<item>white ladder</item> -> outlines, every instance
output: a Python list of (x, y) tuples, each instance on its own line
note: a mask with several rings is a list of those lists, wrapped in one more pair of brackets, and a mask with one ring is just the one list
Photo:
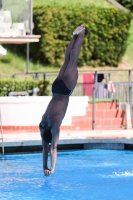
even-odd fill
[(0, 108), (0, 130), (1, 134), (0, 138), (2, 145), (2, 156), (4, 160), (4, 145), (3, 134), (2, 121), (1, 109), (1, 105)]

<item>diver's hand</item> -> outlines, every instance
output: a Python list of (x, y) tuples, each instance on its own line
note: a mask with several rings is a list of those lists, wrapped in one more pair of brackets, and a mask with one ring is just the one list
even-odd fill
[(44, 174), (45, 176), (49, 176), (51, 174), (51, 170), (47, 169), (44, 169)]
[(54, 169), (44, 169), (44, 175), (47, 176), (48, 176), (54, 172)]
[(54, 172), (54, 168), (51, 168), (50, 172), (51, 171), (52, 174)]

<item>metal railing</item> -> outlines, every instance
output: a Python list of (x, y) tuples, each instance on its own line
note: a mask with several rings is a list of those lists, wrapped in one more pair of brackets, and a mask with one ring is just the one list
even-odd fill
[(25, 78), (31, 78), (36, 79), (43, 78), (45, 81), (46, 77), (46, 73), (42, 72), (27, 72), (25, 73), (21, 73), (7, 74), (0, 74), (0, 78), (15, 78), (19, 77), (20, 79), (20, 77)]
[[(133, 70), (118, 70), (120, 69), (112, 70), (106, 70), (105, 69), (98, 71), (92, 70), (86, 71), (88, 70), (84, 71), (79, 71), (78, 74), (78, 83), (82, 83), (82, 78), (84, 74), (93, 74), (94, 76), (96, 73), (98, 77), (98, 74), (102, 74), (104, 75), (104, 79), (108, 82), (108, 81), (113, 80), (113, 82), (129, 82), (129, 80), (133, 80)], [(45, 75), (45, 79), (51, 82), (51, 84), (56, 77), (57, 77), (58, 73), (59, 72), (46, 72)]]
[(0, 127), (1, 131), (1, 135), (0, 138), (1, 142), (2, 146), (1, 144), (2, 148), (2, 158), (4, 158), (4, 145), (3, 134), (2, 121), (1, 110), (1, 106), (0, 108), (0, 125), (1, 129)]
[(43, 72), (28, 72), (26, 73), (16, 73), (11, 75), (11, 78), (22, 77), (33, 77), (33, 79), (39, 79), (41, 76), (45, 81), (46, 77), (46, 74)]
[[(78, 81), (80, 84), (82, 79), (83, 74), (95, 74), (95, 73), (99, 74), (103, 74), (106, 81), (113, 80), (115, 82), (128, 82), (132, 80), (133, 80), (133, 70), (118, 70), (120, 69), (112, 70), (103, 70), (105, 69), (98, 71), (93, 70), (85, 71), (80, 71), (78, 72), (79, 76)], [(37, 79), (42, 78), (50, 82), (51, 84), (54, 81), (58, 74), (59, 69), (58, 71), (53, 72), (29, 72), (23, 73), (7, 74), (0, 74), (0, 78), (4, 78), (5, 77), (9, 78), (24, 77), (32, 77), (33, 79)]]
[[(86, 119), (86, 124), (91, 124), (90, 130), (99, 129), (118, 129), (118, 128), (122, 129), (126, 128), (126, 121), (125, 123), (126, 115), (126, 105), (129, 104), (130, 108), (131, 120), (133, 120), (133, 83), (131, 82), (99, 82), (101, 83), (95, 82), (97, 83), (77, 83), (77, 84), (72, 94), (72, 96), (88, 96), (88, 105), (90, 105), (87, 111), (87, 117), (83, 120), (85, 121)], [(51, 90), (50, 91), (49, 95), (52, 95)], [(52, 85), (50, 85), (50, 88), (51, 88)]]
[[(102, 129), (109, 128), (125, 128), (125, 119), (126, 105), (129, 104), (130, 108), (131, 119), (133, 119), (133, 81), (132, 83), (133, 77), (133, 73), (131, 74), (132, 70), (126, 70), (124, 71), (106, 71), (101, 72), (93, 71), (92, 76), (93, 74), (94, 78), (93, 82), (87, 82), (87, 83), (82, 80), (81, 79), (83, 75), (86, 72), (79, 73), (79, 77), (78, 82), (72, 94), (72, 96), (88, 96), (88, 100), (90, 105), (91, 105), (88, 111), (88, 118), (84, 119), (86, 120), (86, 124), (91, 123), (91, 128), (89, 129), (93, 130), (97, 128), (104, 128)], [(53, 81), (52, 80), (56, 78), (57, 74), (58, 73), (48, 73), (50, 74), (46, 74), (45, 79), (51, 82), (51, 84)], [(100, 81), (99, 82), (98, 74), (104, 74), (104, 80)], [(50, 96), (52, 95), (51, 88), (52, 84), (48, 86)], [(120, 81), (122, 76), (122, 79), (125, 81)], [(102, 103), (104, 103), (104, 107), (102, 107)], [(101, 104), (100, 106), (100, 102), (102, 102)], [(110, 81), (113, 80), (113, 82)]]
[[(125, 82), (121, 83), (123, 82), (118, 83), (118, 82), (113, 83), (107, 82), (109, 83), (96, 83), (94, 84), (92, 100), (93, 104), (92, 111), (93, 115), (92, 116), (92, 120), (94, 123), (92, 129), (98, 128), (98, 126), (102, 128), (106, 128), (106, 129), (110, 127), (111, 128), (126, 128), (126, 106), (129, 105), (130, 109), (130, 118), (132, 122), (133, 116), (133, 92), (132, 87), (133, 89), (133, 83)], [(104, 103), (99, 106), (97, 105), (97, 102), (102, 102)], [(96, 114), (99, 113), (99, 114), (97, 117)], [(99, 123), (95, 123), (97, 121), (99, 121)]]

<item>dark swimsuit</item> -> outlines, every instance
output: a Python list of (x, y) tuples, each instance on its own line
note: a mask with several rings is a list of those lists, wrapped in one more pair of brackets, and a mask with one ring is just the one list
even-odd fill
[(69, 95), (73, 92), (72, 91), (68, 89), (63, 80), (57, 80), (57, 79), (53, 82), (52, 89), (52, 93), (55, 93), (65, 95)]

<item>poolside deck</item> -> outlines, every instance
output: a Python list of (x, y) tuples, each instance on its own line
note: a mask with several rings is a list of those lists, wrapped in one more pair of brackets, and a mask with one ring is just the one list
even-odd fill
[[(81, 149), (117, 149), (121, 150), (128, 149), (133, 149), (133, 130), (95, 130), (93, 131), (61, 131), (60, 138), (58, 144), (58, 150)], [(19, 133), (11, 132), (9, 133), (3, 134), (4, 141), (5, 153), (14, 153), (27, 152), (31, 152), (42, 151), (42, 147), (40, 133), (38, 132), (28, 132), (30, 133), (23, 132)]]

